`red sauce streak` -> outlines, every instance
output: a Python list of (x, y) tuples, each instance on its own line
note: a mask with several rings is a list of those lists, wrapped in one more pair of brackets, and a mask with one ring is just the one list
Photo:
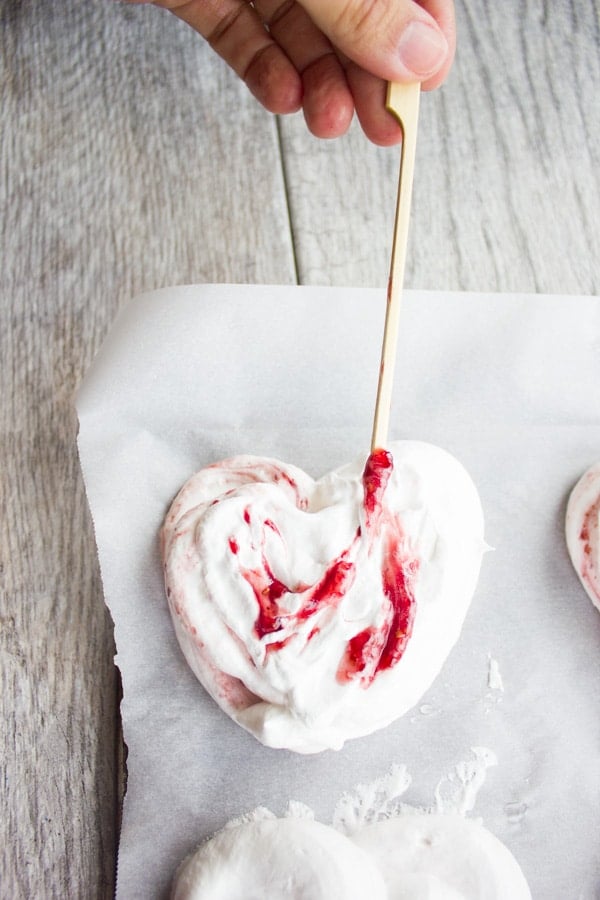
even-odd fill
[(359, 678), (363, 686), (368, 686), (380, 672), (395, 666), (402, 656), (412, 633), (415, 611), (414, 596), (410, 581), (416, 570), (416, 564), (405, 565), (391, 553), (386, 559), (382, 576), (384, 594), (389, 602), (388, 613), (382, 626), (378, 628), (370, 627), (359, 633), (349, 640), (337, 673), (337, 680), (341, 683), (352, 681)]
[(267, 653), (280, 650), (284, 648), (288, 644), (292, 637), (292, 634), (286, 638), (280, 641), (273, 642), (266, 645), (265, 649)]
[[(307, 620), (325, 605), (336, 607), (350, 588), (355, 576), (355, 565), (342, 557), (334, 561), (312, 590), (302, 585), (294, 591), (275, 577), (263, 555), (263, 569), (243, 570), (242, 574), (253, 590), (260, 611), (255, 622), (255, 633), (259, 639), (283, 629), (285, 625)], [(302, 590), (308, 593), (307, 599), (297, 614), (291, 615), (281, 609), (278, 602), (285, 593), (297, 593)], [(283, 647), (286, 641), (278, 643)], [(271, 650), (274, 645), (268, 645)]]
[(389, 540), (386, 554), (386, 558), (382, 575), (384, 593), (388, 599), (392, 610), (392, 617), (389, 629), (376, 670), (380, 671), (393, 667), (400, 659), (411, 635), (416, 611), (413, 591), (411, 582), (418, 572), (418, 563), (415, 559), (404, 566), (399, 558), (398, 545)]
[(411, 636), (416, 609), (412, 582), (418, 570), (418, 561), (411, 557), (403, 559), (399, 523), (390, 514), (386, 516), (383, 498), (393, 467), (392, 455), (384, 450), (377, 450), (368, 457), (363, 476), (364, 500), (367, 527), (372, 541), (381, 529), (385, 530), (384, 536), (385, 544), (382, 574), (382, 591), (388, 602), (388, 613), (383, 624), (378, 628), (370, 627), (360, 632), (349, 640), (337, 673), (337, 680), (342, 683), (359, 678), (363, 686), (368, 686), (379, 672), (393, 667), (400, 659)]
[(600, 497), (598, 497), (587, 510), (584, 516), (579, 538), (583, 545), (582, 549), (583, 557), (581, 568), (581, 577), (595, 596), (600, 599), (600, 581), (593, 554), (593, 542), (598, 539), (598, 521), (600, 514)]
[[(252, 588), (258, 605), (258, 615), (255, 622), (255, 634), (261, 639), (307, 620), (325, 606), (336, 608), (351, 588), (356, 576), (356, 564), (349, 556), (358, 541), (367, 541), (367, 548), (377, 539), (384, 540), (384, 558), (381, 576), (383, 594), (387, 601), (383, 624), (378, 627), (370, 626), (352, 637), (348, 642), (337, 673), (337, 680), (344, 683), (358, 678), (363, 686), (368, 686), (379, 672), (391, 668), (399, 661), (411, 636), (415, 612), (413, 581), (418, 570), (418, 562), (403, 549), (400, 525), (397, 519), (386, 510), (383, 499), (393, 468), (393, 459), (388, 451), (381, 449), (373, 452), (367, 460), (363, 474), (365, 529), (359, 527), (351, 545), (331, 562), (318, 582), (312, 586), (302, 585), (292, 588), (275, 577), (263, 553), (261, 568), (241, 571), (243, 576)], [(301, 608), (294, 614), (288, 613), (280, 602), (286, 593), (304, 594)], [(275, 652), (285, 647), (293, 635), (293, 631), (286, 638), (266, 644), (266, 652)], [(266, 519), (262, 526), (280, 534), (272, 520)], [(232, 553), (238, 553), (238, 543), (230, 537), (229, 544)], [(244, 522), (250, 525), (250, 514), (248, 506), (243, 513)], [(296, 489), (294, 481), (282, 472), (280, 476)], [(308, 641), (319, 632), (316, 625), (308, 635)], [(298, 502), (300, 509), (306, 505)]]
[(342, 683), (354, 680), (361, 673), (365, 670), (369, 658), (371, 654), (369, 650), (369, 645), (372, 640), (374, 632), (373, 628), (367, 628), (357, 634), (348, 641), (346, 651), (337, 674), (337, 680)]
[(258, 616), (255, 622), (255, 631), (260, 640), (266, 635), (281, 631), (285, 624), (285, 613), (281, 613), (278, 602), (285, 593), (289, 593), (290, 589), (282, 582), (274, 577), (266, 565), (264, 570), (244, 570), (243, 575), (252, 588), (259, 608)]
[(371, 526), (373, 517), (381, 514), (383, 497), (393, 468), (393, 459), (390, 453), (382, 448), (371, 453), (366, 462), (363, 474), (364, 506), (367, 518), (367, 527)]
[(298, 487), (296, 481), (284, 471), (280, 470), (274, 469), (275, 473), (275, 482), (283, 480), (289, 485), (296, 494), (298, 493)]
[(342, 556), (333, 562), (311, 592), (308, 600), (297, 616), (298, 620), (305, 621), (316, 612), (323, 604), (336, 607), (352, 585), (355, 577), (355, 564), (345, 559), (346, 551)]

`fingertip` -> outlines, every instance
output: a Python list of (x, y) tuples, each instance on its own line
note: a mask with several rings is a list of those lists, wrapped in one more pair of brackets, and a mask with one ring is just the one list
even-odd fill
[(332, 139), (343, 136), (349, 129), (354, 113), (354, 109), (351, 103), (340, 103), (333, 100), (321, 106), (304, 102), (304, 114), (307, 126), (310, 132), (316, 137), (324, 139)]
[(286, 114), (298, 111), (302, 107), (303, 89), (301, 78), (292, 64), (276, 45), (272, 44), (268, 46), (255, 56), (244, 74), (244, 81), (251, 92), (262, 105), (270, 112), (276, 114)]
[(386, 83), (372, 75), (353, 63), (349, 63), (345, 73), (353, 96), (358, 119), (365, 134), (374, 144), (384, 147), (392, 146), (402, 142), (402, 130), (396, 118), (385, 108), (386, 88)]
[(346, 133), (351, 124), (354, 113), (354, 102), (344, 74), (339, 62), (333, 53), (328, 53), (310, 66), (303, 72), (302, 79), (304, 91), (303, 107), (305, 119), (310, 132), (317, 137), (328, 139), (339, 137)]
[(406, 79), (413, 77), (420, 81), (434, 78), (446, 64), (450, 50), (448, 42), (443, 32), (435, 22), (430, 23), (415, 19), (404, 28), (397, 46), (398, 60), (404, 70), (402, 73)]
[(305, 120), (310, 133), (315, 137), (320, 139), (331, 140), (342, 136), (348, 132), (352, 119), (352, 115), (344, 118), (329, 118), (326, 116), (321, 116), (317, 118), (313, 118), (305, 112)]
[(443, 66), (432, 76), (421, 83), (421, 87), (423, 91), (431, 91), (441, 86), (445, 81), (453, 65), (455, 52), (452, 46)]
[(402, 131), (396, 120), (388, 113), (386, 113), (386, 118), (379, 121), (370, 121), (360, 120), (362, 129), (369, 140), (377, 146), (386, 147), (394, 146), (402, 142)]
[(456, 25), (455, 4), (449, 0), (420, 0), (420, 3), (427, 13), (432, 17), (444, 34), (448, 45), (448, 52), (444, 63), (436, 73), (422, 82), (422, 89), (431, 90), (440, 86), (445, 80), (453, 64), (456, 50)]
[(299, 78), (294, 80), (287, 85), (279, 85), (277, 91), (268, 104), (263, 104), (268, 111), (274, 114), (283, 115), (294, 113), (298, 111), (302, 108), (302, 98), (303, 94), (301, 82)]
[[(440, 86), (446, 79), (453, 64), (456, 48), (456, 24), (454, 3), (447, 0), (419, 0), (420, 14), (426, 13), (430, 18), (422, 23), (426, 25), (426, 21), (438, 32), (438, 38), (442, 34), (446, 49), (441, 62), (436, 68), (428, 73), (422, 70), (421, 84), (423, 91), (430, 91)], [(415, 50), (418, 56), (418, 46)], [(429, 35), (433, 34), (430, 29)]]

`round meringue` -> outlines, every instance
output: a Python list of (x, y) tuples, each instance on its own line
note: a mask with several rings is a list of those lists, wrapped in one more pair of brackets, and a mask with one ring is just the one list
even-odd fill
[(161, 534), (167, 596), (178, 640), (192, 670), (224, 711), (266, 745), (308, 753), (340, 748), (346, 740), (383, 728), (416, 704), (435, 678), (458, 637), (477, 581), (484, 546), (482, 505), (470, 477), (454, 457), (434, 445), (405, 440), (390, 445), (387, 457), (363, 457), (315, 481), (297, 467), (267, 458), (238, 457), (208, 466), (190, 479), (174, 499)]
[(390, 900), (492, 900), (532, 900), (529, 888), (519, 865), (504, 844), (480, 824), (456, 814), (439, 815), (431, 814), (406, 814), (368, 826), (352, 836), (352, 840), (376, 861), (383, 875)]
[(200, 846), (196, 852), (186, 859), (178, 871), (170, 900), (366, 900), (386, 900), (387, 894), (382, 875), (372, 858), (335, 830), (312, 820), (288, 818), (249, 822), (225, 829)]
[(567, 505), (565, 529), (567, 547), (574, 568), (585, 590), (595, 606), (600, 610), (600, 461), (586, 471), (572, 490)]

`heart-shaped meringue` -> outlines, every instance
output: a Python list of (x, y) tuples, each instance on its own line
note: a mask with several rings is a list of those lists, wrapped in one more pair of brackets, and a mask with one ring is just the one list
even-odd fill
[(567, 546), (571, 560), (583, 586), (594, 605), (600, 610), (600, 461), (586, 471), (581, 477), (571, 492), (567, 506), (565, 529)]
[(296, 467), (275, 460), (245, 456), (219, 462), (200, 471), (186, 483), (171, 506), (161, 533), (167, 596), (178, 639), (191, 669), (220, 706), (236, 721), (266, 745), (307, 753), (340, 748), (346, 739), (367, 734), (397, 719), (416, 703), (435, 678), (459, 634), (477, 580), (483, 551), (483, 516), (477, 491), (463, 467), (445, 451), (424, 442), (402, 441), (315, 480)]

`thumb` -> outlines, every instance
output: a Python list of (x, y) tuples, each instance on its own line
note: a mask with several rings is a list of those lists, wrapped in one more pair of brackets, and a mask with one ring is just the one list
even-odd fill
[(324, 0), (298, 0), (299, 3), (339, 50), (364, 69), (377, 77), (390, 81), (424, 80), (435, 74), (446, 62), (451, 52), (448, 41), (434, 18), (414, 0)]

